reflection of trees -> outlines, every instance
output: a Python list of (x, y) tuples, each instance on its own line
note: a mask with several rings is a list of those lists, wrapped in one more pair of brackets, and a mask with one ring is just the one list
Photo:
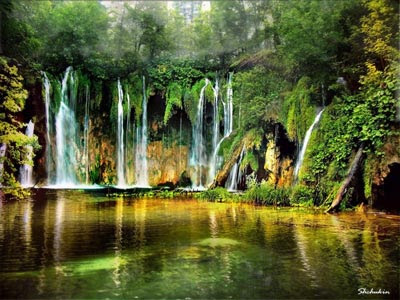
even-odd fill
[(335, 229), (335, 232), (337, 237), (340, 241), (344, 248), (347, 256), (349, 260), (348, 261), (351, 266), (356, 273), (357, 274), (360, 268), (358, 262), (355, 248), (353, 244), (350, 239), (349, 233), (341, 224), (337, 216), (335, 215), (331, 215), (331, 223)]
[[(381, 245), (382, 241), (378, 233), (385, 234), (389, 228), (382, 228), (379, 223), (385, 221), (377, 219), (372, 220), (366, 216), (362, 231), (360, 235), (361, 239), (362, 249), (361, 264), (362, 266), (359, 273), (360, 279), (360, 285), (367, 288), (372, 286), (375, 290), (381, 288), (391, 291), (391, 296), (393, 297), (395, 293), (399, 294), (398, 282), (399, 270), (398, 259), (397, 262), (397, 266), (392, 264), (389, 260), (390, 252), (394, 251), (395, 255), (399, 258), (398, 247), (393, 240), (383, 248)], [(395, 232), (389, 232), (390, 236), (396, 236)], [(393, 290), (395, 288), (397, 292)]]

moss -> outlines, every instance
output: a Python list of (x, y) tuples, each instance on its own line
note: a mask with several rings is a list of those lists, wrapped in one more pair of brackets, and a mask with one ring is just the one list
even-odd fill
[(284, 101), (282, 112), (279, 118), (284, 122), (290, 139), (300, 141), (304, 139), (305, 133), (314, 120), (316, 111), (312, 100), (312, 96), (314, 92), (314, 89), (310, 82), (310, 78), (304, 77), (298, 81), (296, 86), (289, 94)]
[(164, 124), (166, 125), (173, 114), (173, 111), (174, 107), (182, 108), (182, 96), (184, 92), (184, 89), (177, 83), (174, 82), (169, 85), (167, 89), (166, 102), (166, 107), (164, 115)]
[(250, 166), (253, 171), (259, 170), (258, 169), (259, 167), (258, 160), (253, 151), (248, 151), (242, 160), (240, 167), (241, 170), (243, 170), (248, 166)]

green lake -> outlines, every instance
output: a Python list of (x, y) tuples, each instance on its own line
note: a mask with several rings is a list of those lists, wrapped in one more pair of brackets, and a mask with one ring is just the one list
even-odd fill
[[(263, 207), (232, 203), (211, 203), (192, 200), (138, 199), (126, 197), (110, 198), (100, 192), (36, 190), (30, 201), (0, 203), (0, 298), (93, 299), (141, 299), (202, 299), (341, 298), (399, 298), (400, 216), (376, 212), (351, 212), (334, 215), (303, 209)], [(369, 295), (358, 295), (361, 288), (388, 293)]]

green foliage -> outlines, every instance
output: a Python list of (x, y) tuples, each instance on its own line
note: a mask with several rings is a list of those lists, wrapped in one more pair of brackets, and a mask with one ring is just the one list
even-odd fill
[(282, 122), (285, 124), (289, 137), (294, 140), (301, 141), (304, 137), (307, 130), (315, 118), (315, 110), (313, 100), (314, 89), (309, 78), (303, 77), (298, 82), (296, 86), (285, 99), (281, 113), (280, 112)]
[(279, 100), (279, 96), (286, 84), (279, 75), (266, 68), (261, 67), (257, 67), (252, 70), (235, 74), (233, 82), (234, 98), (234, 107), (236, 107), (235, 114), (235, 118), (240, 123), (236, 125), (243, 130), (248, 130), (252, 128), (258, 128), (261, 123), (271, 120), (277, 119), (281, 104)]
[(279, 40), (277, 47), (282, 56), (284, 64), (288, 66), (290, 76), (295, 79), (304, 76), (312, 77), (318, 81), (328, 78), (332, 70), (338, 49), (343, 46), (344, 34), (342, 27), (342, 15), (344, 10), (350, 6), (355, 5), (356, 1), (342, 1), (330, 0), (324, 1), (312, 0), (280, 1), (274, 7), (273, 13), (277, 20), (273, 25), (274, 29), (278, 36)]
[(234, 199), (234, 195), (233, 195), (226, 190), (227, 189), (220, 187), (218, 187), (214, 189), (209, 189), (205, 191), (195, 194), (195, 198), (202, 200), (210, 201), (215, 202), (226, 202), (230, 200)]
[(307, 206), (311, 206), (314, 204), (315, 192), (313, 189), (307, 186), (302, 185), (298, 185), (294, 187), (294, 188), (290, 198), (290, 204), (293, 205)]
[(248, 166), (250, 166), (253, 171), (257, 171), (259, 167), (258, 160), (253, 151), (247, 151), (245, 156), (244, 156), (240, 165), (240, 169), (243, 170)]
[(28, 154), (27, 146), (32, 146), (33, 150), (38, 150), (40, 147), (36, 136), (30, 138), (25, 135), (22, 131), (25, 125), (16, 118), (17, 113), (23, 110), (28, 93), (23, 87), (22, 80), (24, 79), (19, 74), (16, 66), (10, 66), (4, 58), (0, 57), (0, 98), (2, 101), (0, 104), (0, 144), (7, 146), (5, 156), (0, 158), (0, 163), (4, 164), (0, 179), (0, 183), (3, 187), (4, 193), (19, 198), (27, 195), (28, 193), (20, 189), (20, 185), (15, 178), (18, 171), (18, 166), (22, 164), (33, 164), (31, 160), (27, 160)]
[(290, 189), (281, 187), (282, 188), (276, 188), (270, 185), (265, 181), (260, 182), (262, 183), (256, 183), (250, 184), (248, 190), (244, 193), (243, 198), (248, 202), (253, 202), (257, 204), (270, 205), (288, 205), (289, 203)]
[(200, 96), (201, 89), (203, 88), (205, 84), (205, 80), (203, 79), (198, 81), (197, 81), (192, 87), (189, 93), (187, 92), (185, 93), (184, 98), (184, 106), (186, 113), (187, 113), (192, 124), (194, 124), (196, 121), (197, 108)]
[(182, 88), (178, 83), (174, 82), (168, 86), (166, 100), (166, 107), (164, 115), (164, 124), (166, 125), (168, 121), (173, 114), (173, 108), (175, 107), (182, 108), (182, 96), (183, 92)]

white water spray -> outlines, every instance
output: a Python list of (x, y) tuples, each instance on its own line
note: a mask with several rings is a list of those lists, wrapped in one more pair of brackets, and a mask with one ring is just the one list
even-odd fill
[(243, 159), (245, 152), (245, 147), (243, 146), (238, 160), (234, 165), (229, 175), (226, 183), (226, 187), (227, 187), (229, 191), (236, 191), (238, 186), (239, 180), (241, 179), (242, 175), (242, 173), (240, 169), (240, 165)]
[(90, 95), (89, 86), (86, 86), (85, 97), (85, 107), (84, 128), (84, 141), (83, 148), (84, 146), (83, 153), (85, 168), (85, 183), (89, 185), (89, 112), (90, 106), (89, 108), (90, 102)]
[[(27, 155), (26, 160), (28, 163), (25, 164), (20, 167), (20, 182), (22, 187), (31, 187), (34, 185), (32, 177), (32, 168), (33, 170), (32, 163), (33, 149), (31, 145), (27, 145), (26, 147), (26, 151)], [(33, 137), (34, 129), (34, 124), (31, 120), (29, 122), (26, 129), (25, 135), (30, 138)]]
[(316, 116), (313, 122), (307, 131), (303, 142), (295, 168), (294, 173), (294, 182), (296, 182), (301, 167), (303, 162), (307, 147), (308, 144), (313, 130), (316, 125), (319, 121), (324, 110), (323, 108)]
[(50, 127), (50, 94), (51, 84), (45, 72), (41, 72), (43, 77), (43, 85), (45, 93), (44, 92), (45, 103), (46, 125), (46, 164), (47, 178), (47, 182), (50, 183), (51, 181), (51, 148)]
[(77, 166), (76, 141), (77, 134), (75, 113), (76, 99), (74, 92), (75, 90), (75, 82), (71, 67), (68, 67), (62, 80), (61, 99), (59, 110), (56, 116), (56, 156), (57, 154), (56, 163), (56, 185), (68, 187), (69, 186), (74, 186), (77, 184), (76, 173)]
[(137, 136), (136, 141), (136, 147), (135, 168), (136, 186), (143, 187), (149, 187), (148, 176), (147, 146), (147, 99), (145, 82), (145, 78), (143, 75), (143, 89), (142, 112), (142, 121), (141, 126), (137, 126), (136, 135)]
[(118, 106), (117, 129), (117, 186), (122, 187), (126, 185), (125, 176), (125, 160), (124, 135), (123, 112), (123, 92), (121, 84), (119, 78), (117, 83), (118, 95)]
[(200, 95), (197, 110), (196, 120), (195, 124), (192, 128), (192, 148), (190, 161), (190, 165), (194, 166), (195, 170), (194, 177), (194, 189), (200, 189), (204, 188), (203, 181), (203, 174), (202, 169), (207, 165), (204, 141), (204, 128), (203, 124), (204, 118), (205, 94), (205, 90), (210, 81), (206, 78), (205, 83), (200, 92)]

